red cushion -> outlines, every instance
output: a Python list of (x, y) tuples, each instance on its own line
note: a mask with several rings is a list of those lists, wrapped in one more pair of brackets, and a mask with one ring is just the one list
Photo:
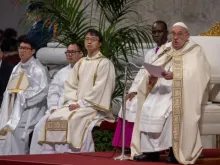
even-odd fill
[(100, 126), (100, 127), (97, 128), (100, 130), (108, 130), (115, 131), (117, 123), (115, 121), (114, 123), (106, 121), (103, 121)]

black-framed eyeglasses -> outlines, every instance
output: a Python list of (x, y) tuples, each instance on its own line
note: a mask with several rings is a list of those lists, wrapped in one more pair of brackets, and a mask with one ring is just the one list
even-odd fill
[(93, 38), (86, 37), (85, 40), (85, 41), (89, 41), (94, 42), (98, 41), (99, 39), (95, 37), (91, 37)]
[(176, 37), (181, 37), (187, 34), (187, 32), (185, 32), (181, 33), (183, 32), (178, 33), (172, 32), (169, 34), (173, 37), (178, 36)]
[(68, 55), (77, 55), (75, 54), (82, 52), (80, 51), (66, 51), (65, 54)]
[(32, 50), (32, 48), (28, 47), (19, 46), (18, 49), (19, 50), (24, 50), (25, 51)]

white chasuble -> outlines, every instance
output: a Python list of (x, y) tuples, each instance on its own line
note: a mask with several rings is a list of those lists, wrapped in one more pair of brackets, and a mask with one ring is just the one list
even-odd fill
[[(165, 128), (168, 121), (167, 118), (170, 112), (172, 116), (172, 139), (172, 145), (175, 156), (181, 164), (193, 164), (201, 153), (202, 147), (199, 130), (199, 122), (201, 114), (201, 110), (202, 98), (210, 78), (210, 68), (202, 48), (191, 41), (188, 41), (182, 49), (176, 51), (171, 47), (172, 49), (155, 62), (155, 65), (162, 65), (166, 68), (171, 64), (174, 77), (170, 84), (165, 92), (157, 91), (161, 95), (154, 94), (156, 98), (164, 94), (165, 100), (166, 98), (168, 103), (164, 104), (164, 110), (159, 102), (158, 106), (147, 104), (148, 101), (152, 100), (151, 96), (161, 82), (160, 78), (151, 90), (148, 85), (148, 75), (142, 82), (138, 90), (139, 106), (135, 126), (135, 133), (133, 134), (131, 147), (132, 155), (141, 153), (141, 145), (145, 143), (141, 138), (143, 133), (150, 139), (149, 133), (154, 132), (161, 132), (161, 136), (170, 136), (165, 134), (164, 135)], [(150, 122), (143, 122), (143, 118), (140, 114), (147, 116)], [(160, 109), (162, 111), (155, 114), (150, 108), (153, 106), (156, 112)], [(147, 141), (148, 145), (154, 146), (152, 141)], [(155, 122), (160, 125), (157, 127), (153, 127)], [(145, 113), (142, 111), (148, 111), (150, 114)], [(170, 86), (172, 86), (172, 91), (170, 92)], [(172, 96), (166, 94), (171, 92)], [(164, 145), (162, 141), (159, 144)], [(164, 61), (163, 65), (160, 61)], [(164, 127), (160, 126), (164, 123)], [(144, 124), (147, 128), (143, 128)], [(153, 118), (150, 118), (151, 114)], [(150, 151), (154, 152), (155, 150)]]
[[(64, 97), (65, 103), (64, 107), (53, 113), (49, 116), (48, 120), (45, 125), (45, 130), (41, 136), (40, 143), (53, 144), (70, 144), (71, 147), (80, 149), (83, 145), (83, 141), (88, 132), (88, 128), (91, 123), (96, 117), (99, 113), (104, 113), (106, 117), (110, 117), (112, 120), (112, 114), (110, 110), (111, 101), (111, 97), (114, 90), (115, 82), (115, 72), (113, 64), (99, 52), (93, 57), (91, 58), (86, 57), (77, 62), (64, 85)], [(80, 108), (70, 111), (68, 106), (71, 104), (77, 103), (80, 102), (86, 102), (82, 106), (80, 103)]]

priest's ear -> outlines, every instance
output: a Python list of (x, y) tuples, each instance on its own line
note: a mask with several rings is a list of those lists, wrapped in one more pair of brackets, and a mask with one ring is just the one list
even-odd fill
[(32, 55), (33, 55), (37, 52), (36, 51), (33, 47), (31, 50)]
[(81, 58), (82, 58), (84, 54), (82, 53), (84, 52), (80, 51), (79, 56)]

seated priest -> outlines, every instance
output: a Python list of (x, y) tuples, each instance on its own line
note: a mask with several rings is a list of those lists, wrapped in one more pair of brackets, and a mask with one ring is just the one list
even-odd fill
[(74, 65), (73, 69), (69, 74), (68, 80), (64, 82), (64, 106), (60, 109), (54, 111), (49, 117), (44, 127), (40, 138), (39, 143), (44, 145), (42, 153), (52, 153), (75, 152), (94, 152), (94, 146), (91, 131), (94, 126), (99, 120), (103, 120), (109, 118), (109, 120), (113, 120), (112, 112), (110, 111), (111, 99), (115, 84), (115, 70), (112, 62), (103, 56), (99, 49), (102, 43), (102, 37), (101, 33), (93, 29), (89, 29), (85, 36), (85, 47), (88, 53), (87, 57), (81, 59)]
[[(144, 76), (146, 74), (146, 70), (144, 69), (140, 69), (136, 76), (134, 80), (127, 96), (126, 97), (126, 115), (125, 120), (126, 118), (125, 129), (125, 134), (126, 132), (125, 139), (125, 144), (126, 152), (130, 151), (131, 138), (132, 136), (133, 128), (136, 116), (137, 108), (137, 89), (141, 80)], [(159, 49), (162, 45), (167, 46), (165, 45), (164, 45), (167, 41), (168, 32), (166, 23), (163, 21), (157, 20), (159, 21), (154, 22), (152, 26), (152, 37), (155, 42), (158, 46), (154, 48), (150, 50), (149, 50), (145, 56), (145, 62), (149, 63), (153, 62), (156, 58), (156, 54)], [(118, 115), (119, 117), (117, 124), (117, 125), (112, 144), (115, 147), (122, 147), (122, 143), (121, 139), (122, 135), (121, 133), (122, 127), (122, 117), (123, 119), (122, 112), (122, 108), (121, 108)]]
[[(138, 89), (138, 108), (134, 129), (137, 131), (134, 131), (132, 138), (131, 150), (133, 159), (137, 161), (159, 161), (159, 151), (170, 149), (169, 155), (167, 159), (167, 163), (193, 164), (199, 156), (202, 150), (202, 146), (199, 128), (199, 122), (201, 115), (201, 106), (204, 93), (210, 79), (210, 67), (202, 48), (189, 39), (189, 34), (188, 27), (182, 22), (173, 24), (171, 33), (172, 37), (172, 41), (170, 44), (170, 50), (164, 53), (163, 47), (158, 52), (158, 57), (152, 64), (163, 67), (165, 71), (161, 75), (161, 77), (154, 77), (153, 75), (147, 74), (143, 79)], [(144, 153), (141, 155), (135, 155), (135, 154)]]
[(48, 88), (49, 79), (47, 70), (45, 68), (40, 62), (33, 57), (34, 52), (35, 54), (34, 43), (30, 40), (25, 38), (21, 42), (18, 48), (19, 56), (21, 60), (14, 68), (11, 74), (4, 96), (1, 108), (0, 117), (0, 154), (5, 155), (28, 154), (29, 150), (30, 135), (33, 129), (36, 124), (44, 114), (47, 108), (46, 99)]
[(65, 98), (63, 97), (64, 91), (64, 82), (67, 80), (68, 76), (76, 62), (83, 56), (82, 47), (80, 44), (76, 43), (72, 43), (67, 47), (67, 51), (65, 52), (67, 61), (68, 61), (69, 65), (61, 69), (54, 77), (54, 78), (51, 83), (49, 89), (47, 99), (48, 110), (47, 110), (45, 115), (41, 119), (35, 127), (31, 143), (30, 152), (30, 154), (41, 154), (42, 152), (42, 145), (38, 144), (42, 129), (48, 118), (53, 112), (62, 107), (64, 103), (63, 99)]

